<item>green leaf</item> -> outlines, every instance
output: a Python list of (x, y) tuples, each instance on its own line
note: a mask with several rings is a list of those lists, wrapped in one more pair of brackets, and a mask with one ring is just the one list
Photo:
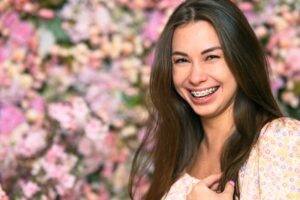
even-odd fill
[(291, 108), (290, 106), (286, 106), (286, 107), (285, 109), (288, 115), (293, 118), (300, 120), (300, 106), (299, 106), (296, 108)]
[(39, 3), (41, 7), (50, 8), (60, 8), (65, 4), (67, 0), (42, 0), (44, 1), (39, 1)]
[(124, 98), (125, 104), (129, 107), (133, 107), (141, 104), (142, 103), (141, 98), (139, 95), (133, 96), (131, 96), (123, 95), (123, 100)]
[(69, 46), (71, 43), (71, 41), (69, 37), (62, 28), (61, 23), (62, 25), (62, 19), (58, 17), (55, 18), (51, 20), (45, 20), (42, 22), (46, 27), (48, 29), (52, 32), (56, 39), (57, 39), (58, 43), (65, 44)]
[(300, 81), (296, 81), (295, 84), (295, 88), (294, 86), (293, 93), (294, 93), (299, 96), (300, 94)]

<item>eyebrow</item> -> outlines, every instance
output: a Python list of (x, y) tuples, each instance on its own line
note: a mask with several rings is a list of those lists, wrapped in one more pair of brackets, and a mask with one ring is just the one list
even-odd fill
[[(201, 54), (202, 55), (218, 49), (221, 49), (222, 51), (222, 48), (218, 46), (214, 47), (212, 47), (202, 51)], [(174, 52), (172, 52), (172, 55), (178, 55), (187, 56), (189, 55), (183, 52), (177, 51)]]
[(217, 47), (212, 47), (205, 50), (201, 52), (202, 55), (207, 53), (218, 49), (222, 50), (223, 49), (219, 46), (215, 46)]

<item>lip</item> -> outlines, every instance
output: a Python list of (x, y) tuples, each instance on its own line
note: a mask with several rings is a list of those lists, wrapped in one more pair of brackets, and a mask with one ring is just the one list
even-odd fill
[[(218, 89), (212, 94), (206, 97), (197, 98), (192, 95), (190, 91), (189, 92), (189, 97), (193, 104), (198, 105), (203, 105), (208, 104), (214, 101), (214, 100), (218, 94), (219, 92), (220, 87), (218, 85)], [(200, 90), (205, 90), (210, 88), (212, 87), (207, 87), (206, 89), (202, 89)], [(194, 88), (192, 91), (200, 91), (199, 89), (195, 90)], [(217, 87), (216, 85), (215, 87)]]

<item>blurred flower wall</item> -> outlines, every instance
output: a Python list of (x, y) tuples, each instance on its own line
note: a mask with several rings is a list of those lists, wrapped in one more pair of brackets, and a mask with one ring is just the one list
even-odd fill
[[(143, 134), (143, 124), (148, 115), (143, 101), (148, 82), (153, 48), (161, 30), (171, 12), (182, 0), (45, 0), (41, 1), (29, 0), (1, 0), (0, 5), (0, 177), (0, 199), (53, 199), (128, 200), (127, 184), (132, 156)], [(298, 0), (272, 0), (265, 3), (258, 1), (236, 1), (246, 15), (266, 50), (272, 69), (271, 79), (273, 91), (286, 115), (300, 119), (300, 4)], [(147, 188), (147, 179), (140, 186), (142, 191)]]

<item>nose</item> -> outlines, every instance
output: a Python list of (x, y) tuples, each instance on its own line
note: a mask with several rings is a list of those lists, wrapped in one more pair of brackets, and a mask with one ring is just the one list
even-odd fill
[(203, 68), (198, 64), (194, 64), (196, 65), (192, 65), (190, 71), (188, 79), (191, 84), (193, 85), (197, 85), (207, 80), (207, 74)]

